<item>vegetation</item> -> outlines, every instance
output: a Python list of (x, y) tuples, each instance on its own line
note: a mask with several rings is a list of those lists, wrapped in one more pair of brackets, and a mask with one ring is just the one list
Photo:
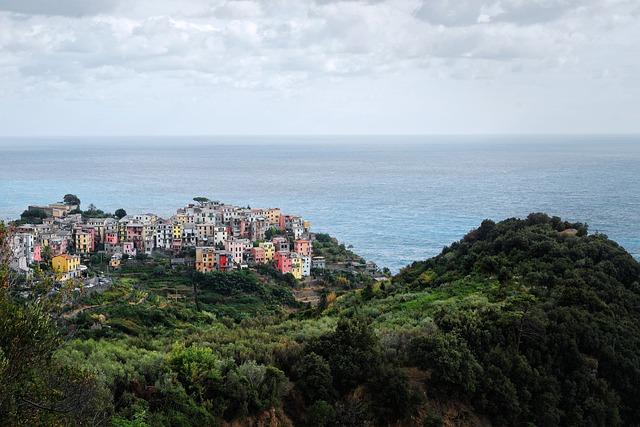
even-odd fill
[(78, 207), (80, 206), (81, 202), (79, 198), (75, 195), (71, 194), (66, 194), (63, 198), (63, 200), (64, 204), (69, 205), (74, 205)]
[[(0, 362), (2, 411), (10, 414), (9, 423), (43, 424), (166, 425), (215, 425), (220, 423), (322, 426), (485, 424), (504, 425), (634, 425), (640, 416), (640, 265), (626, 251), (602, 235), (588, 235), (586, 226), (534, 213), (524, 220), (487, 221), (434, 258), (412, 264), (387, 282), (362, 282), (338, 296), (327, 292), (317, 308), (301, 306), (292, 298), (292, 282), (269, 271), (198, 274), (170, 267), (166, 258), (127, 259), (108, 291), (81, 295), (63, 309), (46, 298), (24, 300), (5, 290), (0, 308)], [(19, 342), (18, 351), (28, 356), (20, 358), (8, 343)], [(76, 388), (83, 391), (82, 400), (73, 392)], [(353, 275), (354, 283), (365, 278)], [(321, 246), (330, 243), (322, 236)]]
[(314, 256), (320, 256), (325, 257), (327, 263), (335, 264), (338, 263), (352, 263), (350, 262), (361, 264), (365, 263), (364, 259), (345, 247), (345, 245), (338, 242), (338, 240), (324, 233), (317, 233), (315, 236), (315, 240), (313, 243), (313, 250)]

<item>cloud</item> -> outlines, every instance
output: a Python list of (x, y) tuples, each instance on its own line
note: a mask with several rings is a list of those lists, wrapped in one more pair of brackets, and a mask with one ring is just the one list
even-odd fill
[(506, 22), (521, 25), (526, 25), (549, 22), (560, 18), (570, 11), (589, 6), (593, 2), (578, 0), (498, 0), (494, 1), (478, 0), (422, 0), (415, 13), (416, 17), (436, 25), (455, 26), (466, 26), (479, 23), (500, 22)]
[[(611, 61), (608, 43), (633, 54), (637, 51), (632, 42), (638, 35), (638, 6), (631, 0), (496, 0), (372, 0), (350, 1), (311, 0), (180, 0), (139, 0), (128, 2), (113, 0), (0, 0), (0, 42), (0, 76), (15, 81), (15, 90), (25, 87), (16, 81), (22, 77), (30, 83), (65, 83), (74, 86), (116, 79), (143, 80), (152, 76), (217, 85), (284, 90), (319, 80), (379, 75), (407, 70), (425, 70), (436, 75), (458, 78), (497, 77), (505, 74), (575, 67), (575, 72), (589, 72), (593, 75), (623, 76), (637, 70), (639, 60), (630, 55)], [(598, 58), (607, 56), (606, 67), (600, 65)]]
[(38, 15), (84, 16), (110, 12), (118, 5), (118, 0), (0, 0), (0, 10), (23, 14)]

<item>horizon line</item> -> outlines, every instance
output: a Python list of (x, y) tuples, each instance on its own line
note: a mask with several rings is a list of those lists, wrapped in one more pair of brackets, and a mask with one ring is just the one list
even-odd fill
[(171, 138), (181, 137), (198, 138), (224, 138), (272, 137), (295, 138), (350, 137), (486, 137), (524, 137), (557, 136), (580, 137), (600, 136), (617, 137), (627, 137), (640, 136), (640, 131), (636, 132), (592, 132), (588, 133), (572, 132), (501, 132), (490, 133), (488, 132), (468, 133), (377, 133), (373, 134), (363, 133), (328, 133), (324, 134), (268, 133), (251, 133), (241, 134), (237, 133), (187, 134), (172, 133), (162, 134), (116, 134), (112, 135), (102, 134), (77, 134), (33, 135), (0, 135), (0, 139), (59, 139), (68, 138), (72, 139), (83, 138)]

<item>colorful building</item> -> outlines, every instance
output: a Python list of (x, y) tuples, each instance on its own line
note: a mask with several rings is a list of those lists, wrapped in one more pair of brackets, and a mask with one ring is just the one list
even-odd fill
[(216, 268), (216, 252), (214, 247), (196, 247), (196, 256), (195, 267), (198, 272), (204, 273), (214, 271)]
[(56, 278), (61, 281), (67, 280), (78, 276), (80, 269), (80, 259), (79, 255), (62, 254), (52, 258), (52, 268), (56, 275)]
[(274, 255), (274, 267), (280, 272), (284, 274), (291, 272), (292, 268), (292, 262), (289, 251), (277, 251)]
[(303, 239), (298, 239), (294, 241), (294, 252), (304, 256), (311, 256), (312, 248), (311, 243), (309, 240)]
[(303, 275), (303, 263), (302, 259), (300, 255), (296, 253), (292, 253), (290, 254), (291, 262), (291, 273), (295, 278), (299, 280), (302, 279)]
[(93, 241), (92, 234), (88, 232), (79, 230), (76, 231), (74, 236), (75, 250), (77, 253), (84, 254), (88, 254), (93, 252)]
[(275, 247), (273, 243), (271, 242), (261, 242), (260, 244), (259, 242), (259, 247), (263, 249), (265, 254), (265, 258), (266, 262), (270, 262), (273, 261), (274, 256), (275, 252)]
[(266, 258), (264, 249), (260, 247), (255, 247), (251, 248), (250, 253), (251, 260), (254, 264), (258, 265), (266, 263)]

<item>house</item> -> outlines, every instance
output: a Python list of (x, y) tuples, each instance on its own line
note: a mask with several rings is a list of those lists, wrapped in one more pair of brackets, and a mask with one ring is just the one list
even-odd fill
[(216, 269), (216, 251), (214, 247), (196, 247), (196, 254), (195, 269), (199, 272), (203, 273), (210, 272)]
[(118, 232), (116, 231), (107, 231), (106, 233), (105, 231), (104, 239), (105, 249), (109, 250), (109, 248), (111, 248), (115, 247), (118, 243), (119, 239), (118, 238)]
[(216, 267), (218, 271), (225, 272), (230, 270), (234, 268), (233, 261), (233, 255), (229, 252), (222, 250), (216, 250)]
[(302, 257), (298, 254), (294, 252), (295, 253), (290, 253), (291, 265), (291, 273), (295, 278), (299, 280), (302, 279), (303, 268), (303, 264)]
[(303, 256), (301, 257), (302, 261), (302, 275), (303, 277), (307, 277), (311, 275), (312, 258), (309, 256)]
[(58, 280), (63, 281), (80, 276), (80, 259), (79, 255), (62, 254), (52, 258), (52, 268), (55, 273)]
[(289, 251), (277, 251), (274, 255), (274, 267), (280, 272), (284, 274), (292, 272), (292, 262)]
[(226, 251), (231, 253), (233, 257), (233, 262), (238, 265), (243, 264), (244, 255), (245, 251), (247, 251), (252, 247), (251, 242), (247, 239), (239, 239), (233, 238), (225, 241), (224, 246)]
[(33, 235), (29, 233), (15, 233), (10, 240), (10, 246), (12, 254), (12, 261), (11, 265), (14, 269), (22, 271), (29, 271), (29, 265), (34, 262), (33, 251), (34, 253), (35, 240)]
[(172, 239), (173, 225), (170, 221), (160, 220), (156, 223), (155, 238), (155, 248), (165, 250), (170, 250), (172, 245)]
[(311, 256), (312, 248), (311, 243), (309, 240), (303, 239), (298, 239), (294, 241), (294, 252), (304, 256)]
[(272, 239), (272, 243), (274, 244), (275, 250), (276, 252), (281, 251), (289, 251), (289, 243), (287, 238), (282, 236), (277, 236)]
[(126, 226), (126, 239), (128, 242), (132, 242), (136, 249), (137, 250), (144, 251), (144, 242), (143, 238), (144, 226), (143, 224), (135, 222), (129, 222)]
[(183, 247), (196, 247), (198, 239), (197, 238), (196, 225), (192, 223), (188, 223), (183, 225), (182, 226), (182, 233), (181, 238)]
[(228, 232), (225, 226), (216, 226), (214, 230), (214, 237), (213, 239), (214, 245), (223, 244), (228, 238)]
[(274, 257), (275, 251), (275, 247), (273, 243), (271, 242), (260, 242), (258, 246), (264, 250), (265, 257), (265, 261), (268, 262), (272, 262)]
[(313, 257), (311, 261), (311, 267), (312, 269), (323, 270), (327, 267), (326, 266), (325, 258), (320, 256), (316, 256), (318, 257)]
[(122, 245), (122, 253), (127, 255), (131, 257), (135, 257), (137, 253), (137, 251), (133, 242), (123, 242)]
[(75, 251), (80, 254), (88, 254), (94, 251), (93, 235), (89, 231), (77, 230), (74, 233), (74, 243)]
[(254, 247), (250, 249), (250, 258), (252, 263), (256, 265), (258, 265), (263, 264), (267, 262), (264, 249), (260, 247)]

